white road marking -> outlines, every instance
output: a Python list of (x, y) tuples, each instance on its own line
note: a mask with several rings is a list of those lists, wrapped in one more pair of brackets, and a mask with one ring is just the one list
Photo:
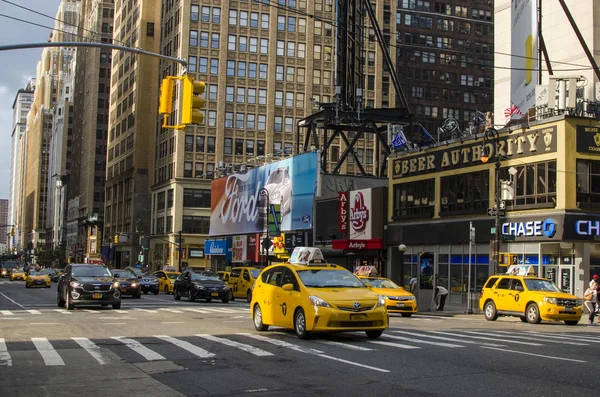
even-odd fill
[(355, 345), (340, 342), (324, 340), (319, 340), (318, 342), (329, 345), (342, 347), (345, 348), (352, 350), (359, 351), (372, 351), (376, 349), (372, 349)]
[(168, 308), (160, 308), (157, 310), (169, 311), (167, 312), (178, 313), (183, 313), (182, 311)]
[(82, 309), (83, 311), (94, 314), (100, 314), (101, 312), (97, 310), (86, 309)]
[(0, 293), (0, 295), (1, 295), (5, 298), (11, 302), (24, 309), (26, 309), (24, 308), (26, 307), (21, 304), (15, 301), (9, 297), (2, 293)]
[(588, 361), (567, 358), (563, 357), (550, 356), (546, 355), (537, 354), (518, 351), (508, 349), (504, 349), (486, 346), (479, 346), (482, 348), (501, 351), (518, 354), (528, 355), (532, 356), (552, 359), (566, 361), (582, 363), (586, 363)]
[(111, 338), (123, 343), (128, 347), (149, 361), (161, 360), (165, 360), (165, 357), (144, 346), (135, 340), (119, 336), (117, 337), (111, 337)]
[[(493, 332), (486, 332), (485, 335), (504, 337), (508, 338), (521, 339), (531, 340), (535, 341), (548, 342), (560, 344), (572, 345), (579, 346), (589, 346), (589, 343), (583, 343), (568, 341), (563, 341), (559, 340), (555, 341), (541, 338), (526, 336), (512, 335), (512, 333), (505, 331), (500, 331), (496, 330)], [(474, 331), (462, 331), (469, 333), (478, 334), (478, 332)]]
[(203, 308), (203, 310), (206, 310), (210, 312), (221, 313), (239, 313), (239, 311), (225, 308)]
[(600, 340), (596, 339), (591, 339), (594, 337), (588, 337), (574, 336), (577, 334), (568, 335), (568, 336), (557, 334), (552, 334), (540, 333), (533, 331), (528, 331), (526, 332), (531, 333), (538, 337), (556, 339), (564, 339), (581, 341), (593, 343), (600, 343)]
[(219, 343), (229, 346), (237, 348), (241, 350), (252, 354), (256, 356), (272, 356), (273, 354), (267, 351), (263, 350), (259, 348), (248, 345), (235, 341), (206, 334), (195, 334), (195, 336)]
[[(423, 337), (432, 339), (448, 341), (452, 342), (456, 342), (456, 339), (439, 336), (433, 335), (421, 334), (417, 333), (398, 330), (393, 330), (390, 332), (405, 334), (407, 335)], [(460, 343), (465, 344), (471, 344), (484, 345), (496, 347), (505, 347), (506, 345), (495, 344), (491, 343), (477, 342), (475, 341), (461, 340)], [(390, 336), (387, 333), (386, 336)]]
[(0, 317), (0, 320), (23, 320), (23, 318), (21, 317)]
[(115, 309), (114, 309), (111, 311), (123, 314), (127, 314), (128, 312), (127, 310)]
[(33, 315), (37, 315), (41, 314), (41, 312), (37, 310), (29, 309), (26, 311)]
[(173, 321), (167, 322), (164, 321), (160, 323), (163, 324), (183, 324), (186, 322), (180, 321)]
[(12, 360), (7, 348), (4, 338), (0, 338), (0, 366), (12, 366)]
[(70, 338), (75, 341), (75, 342), (89, 353), (99, 364), (103, 365), (109, 362), (108, 356), (107, 358), (102, 351), (99, 346), (98, 346), (87, 338), (77, 337)]
[(0, 310), (0, 313), (5, 316), (11, 316), (15, 314), (8, 310)]
[[(464, 338), (470, 338), (484, 340), (488, 340), (498, 342), (498, 338), (493, 338), (481, 336), (464, 335), (455, 333), (438, 331), (428, 331), (432, 333), (439, 334), (453, 336)], [(504, 343), (510, 343), (526, 345), (533, 346), (543, 346), (543, 344), (537, 343), (518, 341), (503, 339), (499, 340)]]
[(158, 311), (156, 310), (152, 310), (139, 308), (135, 307), (137, 308), (133, 308), (133, 310), (141, 311), (149, 313), (158, 313)]
[(104, 325), (126, 325), (126, 323), (104, 323)]
[(31, 340), (42, 357), (44, 361), (47, 366), (61, 366), (65, 365), (63, 360), (53, 347), (49, 341), (45, 338), (31, 338)]
[(186, 341), (185, 341), (165, 335), (155, 335), (154, 337), (158, 338), (171, 343), (201, 358), (208, 358), (213, 357), (216, 355), (205, 350)]
[(386, 334), (385, 338), (390, 338), (398, 340), (401, 340), (414, 343), (426, 344), (438, 346), (442, 347), (455, 348), (460, 348), (465, 347), (461, 345), (448, 343), (431, 341), (415, 339), (416, 338), (411, 338), (399, 336), (394, 335)]
[(342, 359), (324, 354), (324, 353), (314, 349), (307, 349), (282, 341), (265, 337), (260, 335), (245, 333), (237, 333), (240, 335), (263, 341), (279, 346), (289, 348), (289, 349), (308, 354), (311, 354), (323, 358), (363, 368), (369, 369), (380, 372), (389, 373), (390, 371), (385, 369), (366, 365)]
[(28, 324), (32, 325), (57, 325), (60, 323), (48, 322), (33, 322)]
[(192, 308), (183, 308), (183, 310), (188, 311), (200, 313), (204, 314), (208, 314), (209, 312), (205, 310)]
[(414, 349), (420, 349), (421, 347), (396, 343), (392, 342), (380, 341), (367, 341), (370, 343), (381, 345), (409, 350)]
[(62, 314), (70, 315), (74, 314), (64, 309), (53, 309), (53, 310)]

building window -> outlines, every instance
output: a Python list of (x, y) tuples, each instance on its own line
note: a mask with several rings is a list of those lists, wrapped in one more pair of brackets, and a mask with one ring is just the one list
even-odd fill
[(248, 114), (247, 117), (247, 124), (246, 128), (249, 130), (255, 130), (256, 127), (255, 122), (255, 115), (253, 114)]
[[(524, 207), (528, 206), (539, 207), (554, 207), (556, 204), (556, 161), (548, 161), (517, 166), (513, 166), (518, 171), (512, 178), (514, 189), (514, 201), (505, 201), (506, 206), (510, 205), (514, 207)], [(511, 176), (508, 172), (507, 167), (500, 170), (500, 180), (511, 180)], [(578, 185), (579, 183), (579, 170), (580, 162), (578, 162), (578, 175)], [(579, 200), (579, 187), (578, 189), (578, 202)]]
[(236, 138), (235, 143), (235, 155), (243, 155), (244, 141), (244, 139), (240, 138)]
[(185, 163), (184, 161), (184, 177), (192, 177), (193, 163), (194, 162), (190, 162), (186, 161)]
[(265, 154), (265, 141), (263, 140), (258, 140), (257, 143), (257, 156), (264, 156)]
[(230, 77), (234, 77), (236, 72), (235, 61), (231, 60), (228, 60), (227, 62), (226, 75)]
[(393, 210), (393, 217), (397, 219), (404, 217), (433, 217), (434, 213), (435, 184), (434, 179), (429, 179), (408, 183), (402, 183), (394, 185)]
[(157, 210), (160, 211), (165, 209), (165, 192), (161, 192), (157, 194)]
[(173, 216), (167, 216), (166, 219), (166, 228), (165, 232), (168, 233), (172, 233), (173, 231)]
[(259, 105), (265, 105), (267, 102), (267, 90), (265, 89), (259, 89)]
[(230, 9), (229, 12), (229, 24), (232, 25), (237, 25), (237, 10), (234, 10)]
[(211, 48), (218, 49), (219, 47), (220, 34), (216, 33), (212, 33), (211, 36)]
[(234, 102), (234, 87), (230, 86), (227, 86), (226, 89), (226, 102)]
[(254, 140), (246, 140), (246, 155), (249, 156), (253, 156), (254, 154)]
[(242, 129), (244, 128), (245, 120), (245, 114), (243, 113), (236, 113), (236, 123), (235, 128), (238, 129)]
[(154, 22), (147, 22), (147, 36), (150, 37), (154, 37)]
[(257, 64), (252, 62), (248, 64), (248, 78), (256, 78), (257, 76)]
[(210, 217), (192, 216), (183, 216), (182, 221), (182, 233), (199, 234), (208, 234), (210, 227)]
[(267, 79), (268, 64), (260, 64), (259, 69), (259, 78), (262, 79)]
[(206, 32), (202, 31), (201, 33), (200, 31), (200, 47), (204, 48), (208, 48), (209, 34), (210, 33)]
[(577, 203), (578, 207), (583, 208), (589, 207), (589, 204), (596, 204), (600, 207), (600, 161), (577, 160)]
[(185, 152), (192, 152), (194, 151), (193, 149), (194, 137), (195, 136), (187, 134), (189, 135), (185, 135)]
[(204, 163), (200, 162), (196, 162), (195, 165), (195, 175), (193, 175), (197, 178), (204, 178)]
[(208, 137), (208, 143), (207, 152), (210, 153), (215, 153), (215, 137)]
[(196, 135), (196, 144), (195, 151), (199, 153), (203, 153), (205, 149), (205, 137), (203, 136), (198, 135), (197, 137)]
[(183, 208), (210, 208), (211, 204), (211, 190), (207, 189), (184, 189)]
[(220, 23), (221, 13), (221, 9), (217, 7), (214, 7), (212, 10), (212, 22), (216, 24)]
[(204, 74), (208, 73), (208, 58), (199, 57), (199, 65), (198, 72), (200, 73), (204, 73)]
[(197, 5), (191, 5), (191, 11), (190, 15), (191, 17), (191, 21), (193, 21), (197, 22), (199, 19), (199, 6)]
[(208, 115), (208, 126), (211, 127), (216, 127), (217, 121), (217, 112), (212, 110), (209, 110)]
[(204, 22), (210, 22), (210, 7), (203, 6), (201, 9), (201, 21)]
[(261, 39), (260, 42), (260, 53), (263, 54), (268, 54), (268, 39)]
[(194, 47), (198, 45), (198, 31), (196, 30), (190, 30), (190, 32), (189, 45)]
[(219, 60), (217, 59), (211, 59), (210, 64), (210, 74), (217, 75), (218, 73)]
[(281, 116), (275, 116), (274, 119), (274, 131), (277, 132), (281, 132), (282, 130), (282, 123), (283, 121)]
[(242, 61), (238, 61), (237, 70), (237, 76), (240, 77), (246, 77), (246, 62)]
[(233, 128), (233, 119), (234, 115), (233, 112), (226, 112), (225, 115), (225, 128)]
[(266, 116), (264, 115), (258, 115), (258, 130), (261, 131), (265, 131), (266, 129)]
[(489, 173), (487, 170), (478, 172), (454, 175), (441, 178), (441, 212), (465, 213), (472, 212), (483, 212), (488, 208), (489, 202)]

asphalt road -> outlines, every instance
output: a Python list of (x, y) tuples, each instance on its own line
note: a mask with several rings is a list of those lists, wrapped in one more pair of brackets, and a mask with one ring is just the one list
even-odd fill
[(566, 326), (558, 323), (526, 324), (517, 319), (502, 318), (495, 322), (487, 322), (480, 316), (445, 317), (418, 315), (408, 319), (392, 316), (390, 329), (378, 340), (369, 340), (363, 333), (348, 333), (314, 337), (307, 341), (298, 340), (293, 333), (280, 329), (259, 333), (254, 331), (246, 302), (216, 303), (174, 301), (171, 295), (143, 295), (141, 299), (124, 299), (121, 310), (90, 308), (67, 311), (56, 306), (56, 283), (49, 289), (26, 289), (22, 283), (0, 280), (0, 396), (30, 396), (296, 396), (517, 396), (596, 396), (594, 377), (597, 372), (600, 349), (600, 326)]

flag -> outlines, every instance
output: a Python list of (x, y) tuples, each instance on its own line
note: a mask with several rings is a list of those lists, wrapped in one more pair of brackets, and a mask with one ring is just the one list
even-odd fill
[(392, 146), (394, 150), (400, 149), (401, 148), (407, 144), (407, 140), (404, 134), (402, 129), (398, 129), (392, 141)]
[(506, 120), (510, 120), (511, 119), (516, 115), (518, 117), (514, 117), (518, 119), (523, 117), (523, 114), (515, 104), (513, 103), (511, 107), (504, 109), (504, 113)]
[(435, 142), (435, 140), (431, 135), (425, 128), (422, 124), (419, 124), (421, 134), (425, 136), (424, 137)]

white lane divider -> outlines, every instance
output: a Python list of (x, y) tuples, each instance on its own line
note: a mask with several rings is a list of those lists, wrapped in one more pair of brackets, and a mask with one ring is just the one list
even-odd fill
[(112, 337), (111, 338), (120, 342), (143, 357), (148, 361), (165, 360), (165, 357), (144, 346), (140, 343), (135, 340), (131, 339), (121, 336)]
[(537, 357), (552, 359), (557, 360), (575, 362), (581, 363), (585, 363), (588, 361), (581, 360), (562, 357), (553, 356), (538, 354), (519, 351), (507, 349), (498, 348), (486, 346), (479, 346), (482, 348), (501, 351), (511, 353), (526, 355)]
[(181, 340), (170, 336), (164, 335), (155, 335), (154, 337), (158, 338), (173, 344), (195, 355), (200, 358), (210, 358), (216, 355), (205, 350), (186, 341)]
[(273, 354), (269, 352), (253, 346), (248, 345), (235, 341), (206, 334), (195, 334), (195, 336), (219, 343), (229, 346), (237, 348), (241, 350), (252, 354), (256, 356), (272, 356)]
[(174, 309), (166, 308), (159, 308), (158, 310), (166, 311), (174, 313), (183, 313), (182, 311)]
[(188, 311), (200, 313), (204, 314), (208, 314), (209, 312), (205, 310), (192, 308), (183, 308), (183, 310)]
[(0, 366), (12, 366), (12, 360), (10, 355), (8, 352), (7, 346), (4, 338), (0, 338)]
[(71, 339), (73, 340), (80, 346), (84, 349), (101, 365), (106, 364), (110, 361), (108, 357), (103, 353), (100, 347), (87, 338), (79, 337), (72, 337)]
[(391, 342), (383, 341), (368, 341), (369, 343), (398, 348), (409, 350), (414, 349), (420, 349), (421, 347)]
[(318, 342), (329, 345), (334, 346), (336, 346), (356, 351), (372, 351), (376, 349), (374, 349), (368, 348), (351, 344), (348, 344), (340, 342), (324, 340), (318, 340)]
[(501, 339), (481, 336), (464, 335), (462, 334), (448, 332), (436, 331), (428, 331), (432, 333), (458, 337), (463, 338), (470, 338), (484, 340), (488, 340), (496, 342), (510, 343), (526, 345), (531, 346), (543, 346), (543, 344), (530, 342), (518, 341), (511, 340), (507, 339)]
[(464, 346), (456, 344), (441, 342), (437, 342), (433, 341), (423, 340), (412, 338), (386, 334), (385, 338), (391, 338), (397, 340), (401, 340), (414, 343), (423, 344), (435, 345), (436, 346), (452, 348), (460, 348), (464, 347)]
[(379, 372), (389, 373), (390, 371), (385, 369), (367, 365), (355, 362), (342, 359), (325, 354), (323, 352), (313, 349), (308, 349), (279, 340), (273, 339), (260, 335), (253, 334), (247, 333), (238, 333), (238, 335), (242, 335), (251, 338), (270, 343), (279, 346), (303, 353), (310, 354), (323, 358), (342, 363), (376, 371)]
[(52, 309), (55, 311), (61, 314), (71, 315), (74, 314), (64, 309)]
[(12, 316), (15, 314), (8, 310), (0, 310), (0, 314), (4, 315), (5, 316)]
[(137, 308), (133, 308), (133, 310), (141, 311), (149, 313), (158, 313), (158, 311), (156, 310), (145, 309), (139, 308), (135, 307)]
[(26, 311), (33, 315), (38, 315), (43, 314), (40, 311), (31, 309), (29, 309)]
[[(453, 342), (457, 342), (456, 338), (451, 338), (433, 335), (421, 334), (413, 332), (404, 331), (398, 330), (392, 330), (391, 332), (403, 334), (413, 336), (423, 337), (438, 340), (448, 341)], [(485, 345), (495, 347), (504, 347), (507, 345), (504, 345), (489, 343), (473, 341), (466, 340), (462, 340), (458, 343), (465, 344), (470, 344)], [(388, 336), (390, 334), (385, 334)]]
[(31, 338), (31, 340), (42, 357), (44, 361), (47, 366), (64, 366), (65, 364), (60, 355), (56, 351), (50, 342), (45, 338)]

